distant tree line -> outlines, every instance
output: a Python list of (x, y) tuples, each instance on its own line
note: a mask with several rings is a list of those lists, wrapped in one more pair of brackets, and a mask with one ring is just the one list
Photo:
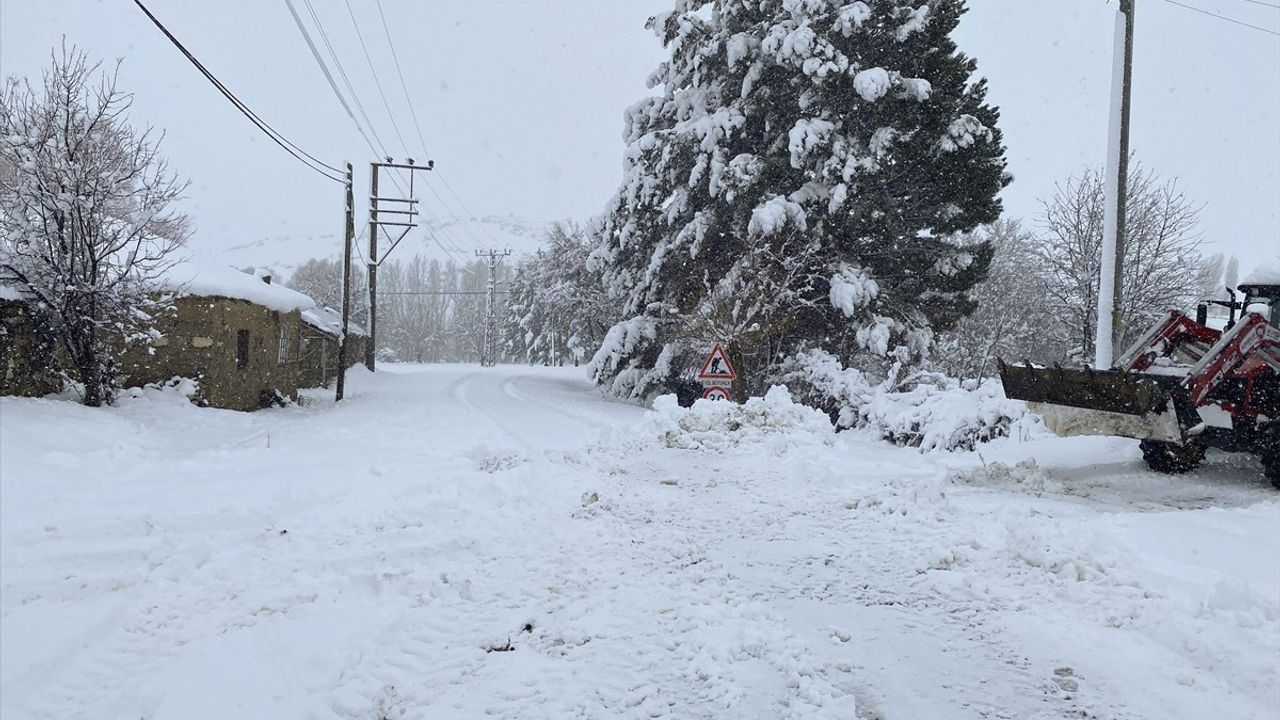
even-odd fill
[[(488, 270), (483, 261), (460, 263), (416, 255), (384, 262), (378, 272), (379, 303), (378, 354), (384, 360), (411, 362), (478, 362), (483, 342), (485, 298)], [(341, 262), (317, 257), (302, 264), (289, 276), (288, 286), (310, 296), (322, 305), (340, 309), (342, 288)], [(365, 268), (357, 263), (352, 280), (352, 319), (359, 324), (367, 326), (368, 298)], [(495, 303), (496, 327), (502, 333), (507, 314), (507, 293), (513, 269), (501, 264), (497, 272), (498, 292)]]

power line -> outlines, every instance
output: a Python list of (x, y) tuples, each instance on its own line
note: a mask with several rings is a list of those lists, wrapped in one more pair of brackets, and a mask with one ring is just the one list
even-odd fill
[(1273, 9), (1280, 10), (1280, 4), (1276, 4), (1268, 2), (1264, 2), (1263, 0), (1241, 0), (1244, 2), (1265, 7), (1268, 7)]
[(233, 106), (278, 145), (309, 168), (335, 182), (346, 182), (341, 178), (330, 175), (325, 169), (338, 173), (343, 173), (339, 169), (320, 160), (290, 141), (268, 124), (236, 96), (203, 65), (161, 22), (140, 0), (134, 0), (135, 4), (141, 9), (148, 18), (169, 40)]
[(443, 210), (451, 216), (460, 232), (464, 232), (470, 236), (472, 242), (479, 248), (483, 248), (483, 243), (470, 227), (469, 225), (465, 224), (443, 198), (428, 181), (426, 184), (428, 190), (440, 203)]
[[(303, 22), (291, 0), (284, 0), (313, 57), (340, 103), (363, 137), (364, 133), (353, 113), (338, 87), (332, 75), (320, 55)], [(370, 142), (365, 135), (366, 143)]]
[(1174, 0), (1164, 0), (1165, 2), (1214, 18), (1279, 37), (1280, 37), (1280, 32), (1275, 31), (1222, 15)]
[(406, 157), (410, 155), (409, 151), (396, 121), (394, 113), (391, 109), (384, 90), (353, 11), (349, 0), (345, 0), (345, 4), (354, 29), (374, 80), (376, 86), (393, 128)]
[[(324, 75), (335, 95), (371, 151), (378, 155), (379, 151), (370, 140), (363, 127), (340, 90), (332, 74), (320, 54), (292, 0), (284, 0), (314, 59)], [(357, 107), (368, 121), (367, 115), (360, 104), (330, 43), (309, 0), (304, 0), (312, 19), (316, 24), (322, 40), (325, 44)], [(377, 138), (376, 131), (372, 131)], [(379, 140), (378, 145), (383, 145)]]
[(356, 106), (370, 133), (384, 157), (389, 155), (386, 149), (386, 145), (381, 139), (376, 128), (354, 88), (336, 51), (330, 41), (328, 34), (315, 10), (311, 0), (303, 0), (309, 13), (341, 77), (350, 97)]
[[(437, 176), (452, 196), (467, 214), (473, 218), (477, 218), (476, 213), (469, 208), (445, 178), (437, 172)], [(481, 231), (495, 244), (499, 243), (483, 224), (479, 224)]]
[[(424, 152), (428, 150), (411, 96), (409, 92), (398, 56), (380, 0), (375, 0), (386, 38), (407, 104), (409, 108), (420, 143)], [(482, 242), (469, 225), (465, 225), (444, 199), (437, 193), (428, 181), (427, 187), (440, 202), (443, 208), (472, 239), (476, 244), (482, 246)], [(437, 169), (435, 174), (465, 213), (476, 219), (476, 214), (463, 202), (458, 194)], [(484, 225), (480, 224), (480, 229), (494, 245), (500, 244)]]
[[(369, 126), (377, 145), (377, 148), (351, 109), (319, 52), (306, 27), (291, 0), (284, 0), (315, 61), (323, 73), (335, 95), (372, 153), (378, 157), (388, 157), (389, 154), (376, 132), (350, 82), (309, 0), (304, 0), (321, 36), (343, 79), (357, 107)], [(397, 174), (391, 173), (390, 178), (400, 192), (405, 193), (404, 185)]]
[(423, 151), (429, 155), (429, 151), (423, 135), (419, 121), (399, 62), (398, 57), (381, 4), (380, 0), (375, 0), (386, 38), (391, 51), (394, 63), (413, 121)]

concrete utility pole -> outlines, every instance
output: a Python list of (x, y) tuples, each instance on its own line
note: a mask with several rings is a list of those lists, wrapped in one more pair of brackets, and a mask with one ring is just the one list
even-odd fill
[(336, 384), (336, 401), (340, 401), (344, 398), (345, 376), (349, 354), (349, 334), (352, 264), (352, 249), (354, 241), (354, 223), (353, 168), (351, 163), (345, 163), (345, 217), (342, 294), (342, 320)]
[[(369, 291), (368, 332), (365, 360), (366, 367), (371, 371), (375, 370), (377, 327), (377, 268), (405, 237), (411, 229), (417, 226), (415, 218), (419, 214), (416, 208), (419, 201), (413, 197), (414, 184), (417, 171), (431, 171), (434, 167), (434, 161), (428, 161), (425, 166), (417, 166), (411, 158), (402, 164), (394, 162), (389, 156), (385, 162), (371, 162), (369, 221), (368, 278)], [(382, 168), (409, 170), (409, 198), (379, 196), (379, 173)], [(380, 260), (378, 256), (378, 231), (380, 227), (394, 227), (403, 229)], [(403, 220), (381, 220), (380, 214), (403, 216)], [(390, 210), (379, 206), (383, 203), (396, 203)]]
[(488, 258), (488, 279), (486, 289), (485, 314), (485, 322), (481, 360), (481, 365), (485, 367), (492, 367), (496, 365), (497, 355), (496, 320), (495, 315), (496, 273), (500, 259), (512, 254), (512, 250), (508, 248), (502, 251), (491, 249), (487, 251), (476, 250), (476, 256)]
[(1114, 36), (1113, 69), (1106, 184), (1104, 232), (1101, 255), (1102, 271), (1100, 281), (1095, 342), (1095, 369), (1110, 369), (1114, 363), (1114, 347), (1122, 332), (1122, 305), (1123, 259), (1127, 220), (1126, 214), (1130, 127), (1132, 74), (1134, 34), (1135, 0), (1119, 0)]

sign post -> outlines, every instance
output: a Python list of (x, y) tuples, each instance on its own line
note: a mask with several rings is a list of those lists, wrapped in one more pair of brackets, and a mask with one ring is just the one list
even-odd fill
[(703, 398), (711, 400), (732, 400), (732, 395), (730, 389), (734, 380), (738, 377), (735, 369), (730, 361), (727, 353), (721, 345), (717, 343), (706, 358), (697, 376), (698, 381), (704, 386)]

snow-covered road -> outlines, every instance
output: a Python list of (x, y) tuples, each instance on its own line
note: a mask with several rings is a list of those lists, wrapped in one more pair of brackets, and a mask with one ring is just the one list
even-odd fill
[(575, 370), (394, 365), (376, 376), (356, 372), (348, 399), (249, 415), (193, 408), (173, 393), (151, 393), (102, 411), (46, 400), (0, 399), (0, 717), (189, 720), (239, 718), (851, 718), (888, 720), (994, 718), (1274, 718), (1280, 715), (1280, 502), (1252, 464), (1221, 454), (1190, 478), (1171, 480), (1146, 473), (1129, 443), (1097, 439), (1002, 441), (973, 454), (927, 455), (800, 423), (738, 438), (714, 434), (673, 440), (671, 418), (598, 397)]

